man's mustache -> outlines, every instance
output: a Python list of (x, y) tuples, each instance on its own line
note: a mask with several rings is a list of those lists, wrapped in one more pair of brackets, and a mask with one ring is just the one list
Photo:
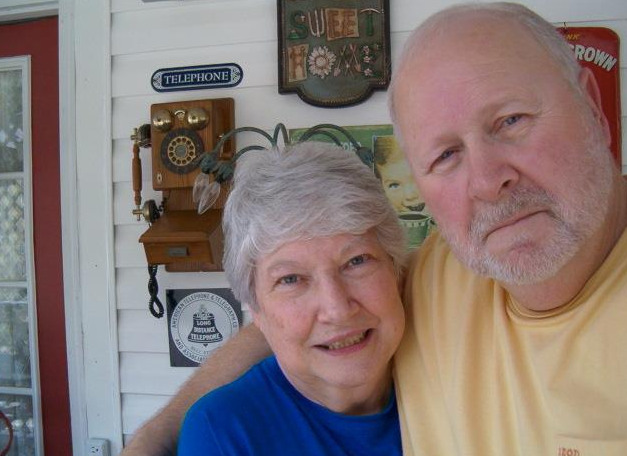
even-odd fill
[(519, 214), (523, 214), (538, 210), (547, 211), (548, 215), (555, 217), (555, 209), (557, 205), (555, 198), (545, 190), (537, 187), (519, 187), (515, 189), (504, 198), (494, 203), (483, 203), (481, 207), (473, 216), (470, 222), (469, 234), (474, 243), (479, 244), (483, 243), (488, 235), (497, 227), (513, 219)]

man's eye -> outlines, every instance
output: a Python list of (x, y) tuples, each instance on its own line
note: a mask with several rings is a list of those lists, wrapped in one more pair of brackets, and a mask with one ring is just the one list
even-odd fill
[(434, 163), (434, 166), (440, 164), (440, 163), (445, 161), (455, 154), (456, 150), (454, 149), (446, 149), (441, 155), (437, 157)]
[(291, 274), (282, 277), (276, 282), (280, 285), (287, 285), (296, 284), (298, 281), (298, 276), (295, 274)]
[(507, 118), (504, 119), (503, 124), (506, 126), (510, 126), (518, 122), (522, 117), (522, 115), (518, 114), (507, 117)]

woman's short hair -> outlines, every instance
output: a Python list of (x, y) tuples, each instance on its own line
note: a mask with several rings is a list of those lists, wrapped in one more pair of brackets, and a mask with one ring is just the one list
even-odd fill
[(256, 310), (255, 287), (255, 269), (260, 257), (289, 242), (346, 233), (362, 234), (372, 229), (383, 249), (391, 256), (397, 276), (401, 277), (406, 264), (406, 245), (404, 233), (396, 213), (388, 201), (379, 182), (372, 171), (360, 161), (356, 154), (335, 145), (318, 142), (304, 142), (281, 149), (246, 152), (237, 162), (232, 189), (224, 209), (223, 224), (225, 236), (224, 269), (236, 298)]

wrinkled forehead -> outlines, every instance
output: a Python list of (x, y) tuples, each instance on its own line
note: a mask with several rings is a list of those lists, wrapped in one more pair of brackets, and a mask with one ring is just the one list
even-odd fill
[(550, 82), (563, 81), (563, 72), (544, 46), (540, 45), (527, 28), (510, 19), (477, 13), (462, 17), (455, 17), (440, 27), (425, 32), (413, 44), (413, 51), (405, 53), (397, 71), (393, 96), (394, 113), (404, 144), (409, 140), (406, 129), (409, 125), (413, 126), (418, 122), (431, 120), (434, 108), (440, 110), (446, 102), (482, 103), (485, 96), (499, 90), (505, 97), (510, 88), (533, 85), (541, 79)]
[(401, 83), (409, 79), (416, 84), (425, 79), (436, 79), (445, 75), (447, 70), (451, 68), (463, 69), (464, 65), (471, 66), (483, 63), (495, 62), (522, 63), (532, 61), (545, 61), (552, 60), (546, 48), (538, 42), (527, 28), (511, 19), (493, 14), (476, 12), (453, 17), (436, 27), (429, 28), (418, 34), (411, 51), (405, 53), (397, 69), (397, 78)]

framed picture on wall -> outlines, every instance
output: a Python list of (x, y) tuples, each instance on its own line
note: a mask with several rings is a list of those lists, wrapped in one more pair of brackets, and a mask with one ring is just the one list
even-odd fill
[(283, 94), (296, 93), (304, 101), (315, 106), (330, 107), (346, 106), (358, 103), (369, 97), (373, 91), (388, 88), (391, 73), (390, 48), (389, 5), (388, 0), (290, 0), (277, 0), (278, 32), (278, 91)]

